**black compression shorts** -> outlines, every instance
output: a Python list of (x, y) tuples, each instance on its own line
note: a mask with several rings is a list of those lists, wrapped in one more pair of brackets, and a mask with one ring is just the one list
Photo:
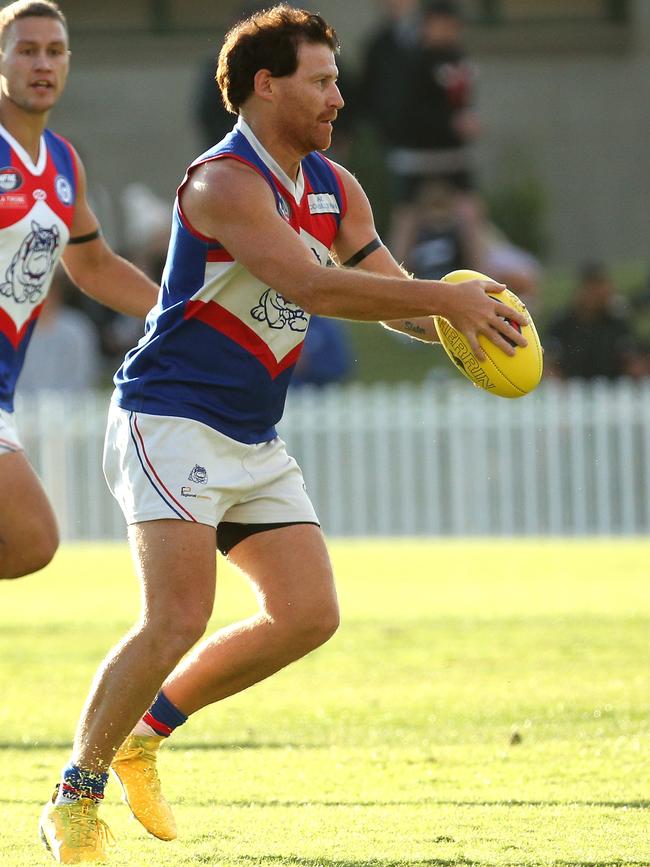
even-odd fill
[(316, 526), (321, 526), (315, 522), (305, 521), (296, 521), (272, 523), (239, 523), (223, 521), (218, 524), (217, 531), (217, 549), (226, 557), (233, 547), (248, 537), (255, 534), (266, 531), (301, 524), (312, 524)]

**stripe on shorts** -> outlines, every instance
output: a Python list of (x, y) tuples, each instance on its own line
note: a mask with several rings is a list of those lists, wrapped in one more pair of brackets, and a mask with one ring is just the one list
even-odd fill
[(22, 450), (21, 446), (14, 442), (8, 440), (4, 438), (0, 437), (0, 450), (8, 452), (16, 452)]
[(137, 423), (136, 414), (132, 411), (129, 415), (130, 432), (141, 467), (151, 485), (168, 507), (181, 519), (197, 522), (195, 517), (175, 498), (159, 477), (146, 452), (142, 435)]

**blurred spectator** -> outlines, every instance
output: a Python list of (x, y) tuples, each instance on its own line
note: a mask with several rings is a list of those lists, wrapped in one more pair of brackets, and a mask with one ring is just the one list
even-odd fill
[(345, 380), (353, 367), (352, 351), (345, 324), (339, 320), (312, 315), (300, 356), (293, 372), (291, 383), (292, 387), (311, 385), (320, 387)]
[(363, 66), (362, 89), (369, 117), (387, 148), (387, 165), (392, 177), (394, 206), (391, 221), (389, 244), (398, 261), (405, 258), (414, 229), (417, 208), (414, 203), (421, 185), (428, 180), (443, 180), (455, 190), (466, 231), (466, 266), (478, 267), (478, 229), (481, 217), (481, 203), (476, 193), (469, 146), (479, 133), (479, 123), (472, 106), (475, 74), (462, 45), (463, 23), (459, 10), (453, 0), (429, 0), (418, 15), (417, 4), (404, 1), (400, 4), (391, 3), (389, 21), (369, 43)]
[(101, 359), (99, 336), (91, 320), (81, 310), (66, 306), (66, 299), (77, 292), (62, 268), (58, 267), (54, 275), (49, 292), (34, 331), (24, 365), (18, 381), (17, 394), (23, 394), (46, 390), (76, 392), (97, 387), (100, 383)]
[(412, 237), (408, 239), (405, 267), (418, 278), (438, 280), (451, 271), (465, 267), (467, 261), (466, 246), (466, 231), (453, 189), (445, 182), (436, 181), (423, 183), (414, 201), (414, 221), (412, 231)]
[(417, 43), (409, 53), (407, 92), (401, 95), (406, 105), (408, 123), (401, 131), (396, 150), (388, 157), (398, 177), (405, 198), (413, 192), (420, 180), (429, 178), (444, 179), (462, 192), (474, 188), (471, 164), (466, 146), (479, 135), (479, 121), (472, 107), (475, 73), (462, 45), (463, 21), (454, 3), (449, 0), (429, 0), (422, 11)]
[(127, 254), (132, 261), (156, 282), (160, 282), (166, 259), (171, 227), (172, 211), (168, 202), (155, 194), (149, 187), (141, 183), (130, 183), (121, 192), (121, 198)]
[(408, 85), (410, 56), (418, 42), (420, 22), (418, 0), (384, 0), (385, 16), (366, 44), (362, 64), (360, 91), (363, 96), (363, 104), (360, 108), (374, 128), (384, 146), (389, 149), (398, 146), (403, 142), (404, 129), (403, 104)]
[[(424, 182), (414, 202), (416, 208), (413, 235), (409, 240), (405, 266), (415, 277), (426, 279), (440, 279), (451, 271), (468, 267), (468, 231), (462, 210), (458, 206), (458, 200), (449, 184), (440, 181)], [(504, 283), (523, 300), (529, 308), (534, 309), (541, 277), (541, 264), (534, 256), (511, 242), (494, 224), (484, 221), (481, 225), (480, 238), (480, 259), (478, 270), (495, 280)]]
[(650, 376), (650, 267), (648, 267), (645, 280), (631, 299), (631, 306), (633, 318), (635, 336), (638, 342), (640, 356), (639, 361), (640, 376)]
[[(192, 97), (194, 101), (194, 117), (201, 136), (201, 148), (206, 150), (218, 142), (228, 134), (236, 122), (236, 118), (225, 109), (215, 78), (217, 58), (216, 52), (201, 60), (197, 72), (197, 79), (192, 90)], [(258, 11), (266, 5), (273, 5), (260, 2), (245, 2), (240, 5), (228, 24), (227, 29)]]
[(479, 248), (480, 262), (478, 270), (495, 280), (506, 284), (531, 310), (535, 309), (538, 296), (542, 270), (541, 263), (534, 255), (513, 243), (494, 223), (483, 221), (479, 231)]
[(345, 103), (344, 107), (339, 113), (334, 124), (331, 145), (326, 154), (329, 159), (346, 164), (351, 160), (350, 152), (361, 107), (362, 99), (357, 76), (353, 74), (349, 68), (342, 64), (341, 59), (337, 56), (336, 61), (339, 72), (337, 84)]
[(607, 268), (600, 263), (588, 263), (582, 267), (572, 303), (567, 310), (558, 315), (549, 325), (543, 344), (545, 348), (545, 368), (547, 375), (563, 379), (574, 378), (592, 379), (600, 378), (614, 379), (625, 376), (638, 376), (641, 372), (639, 365), (640, 355), (636, 347), (629, 318), (620, 298), (615, 294), (613, 282)]

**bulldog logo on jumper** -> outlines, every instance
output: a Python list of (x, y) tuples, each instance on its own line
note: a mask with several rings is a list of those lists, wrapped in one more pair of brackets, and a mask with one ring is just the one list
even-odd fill
[(55, 261), (55, 255), (60, 243), (60, 234), (56, 224), (49, 228), (42, 227), (36, 221), (31, 220), (31, 231), (24, 239), (6, 271), (4, 282), (0, 283), (0, 294), (9, 297), (13, 296), (15, 302), (34, 304), (38, 302), (43, 294), (43, 288)]

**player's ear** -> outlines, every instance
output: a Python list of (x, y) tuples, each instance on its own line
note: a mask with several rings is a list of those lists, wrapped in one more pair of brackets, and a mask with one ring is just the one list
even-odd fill
[(273, 95), (273, 85), (272, 83), (273, 77), (268, 69), (261, 69), (256, 72), (253, 82), (255, 94), (263, 99), (267, 100)]

